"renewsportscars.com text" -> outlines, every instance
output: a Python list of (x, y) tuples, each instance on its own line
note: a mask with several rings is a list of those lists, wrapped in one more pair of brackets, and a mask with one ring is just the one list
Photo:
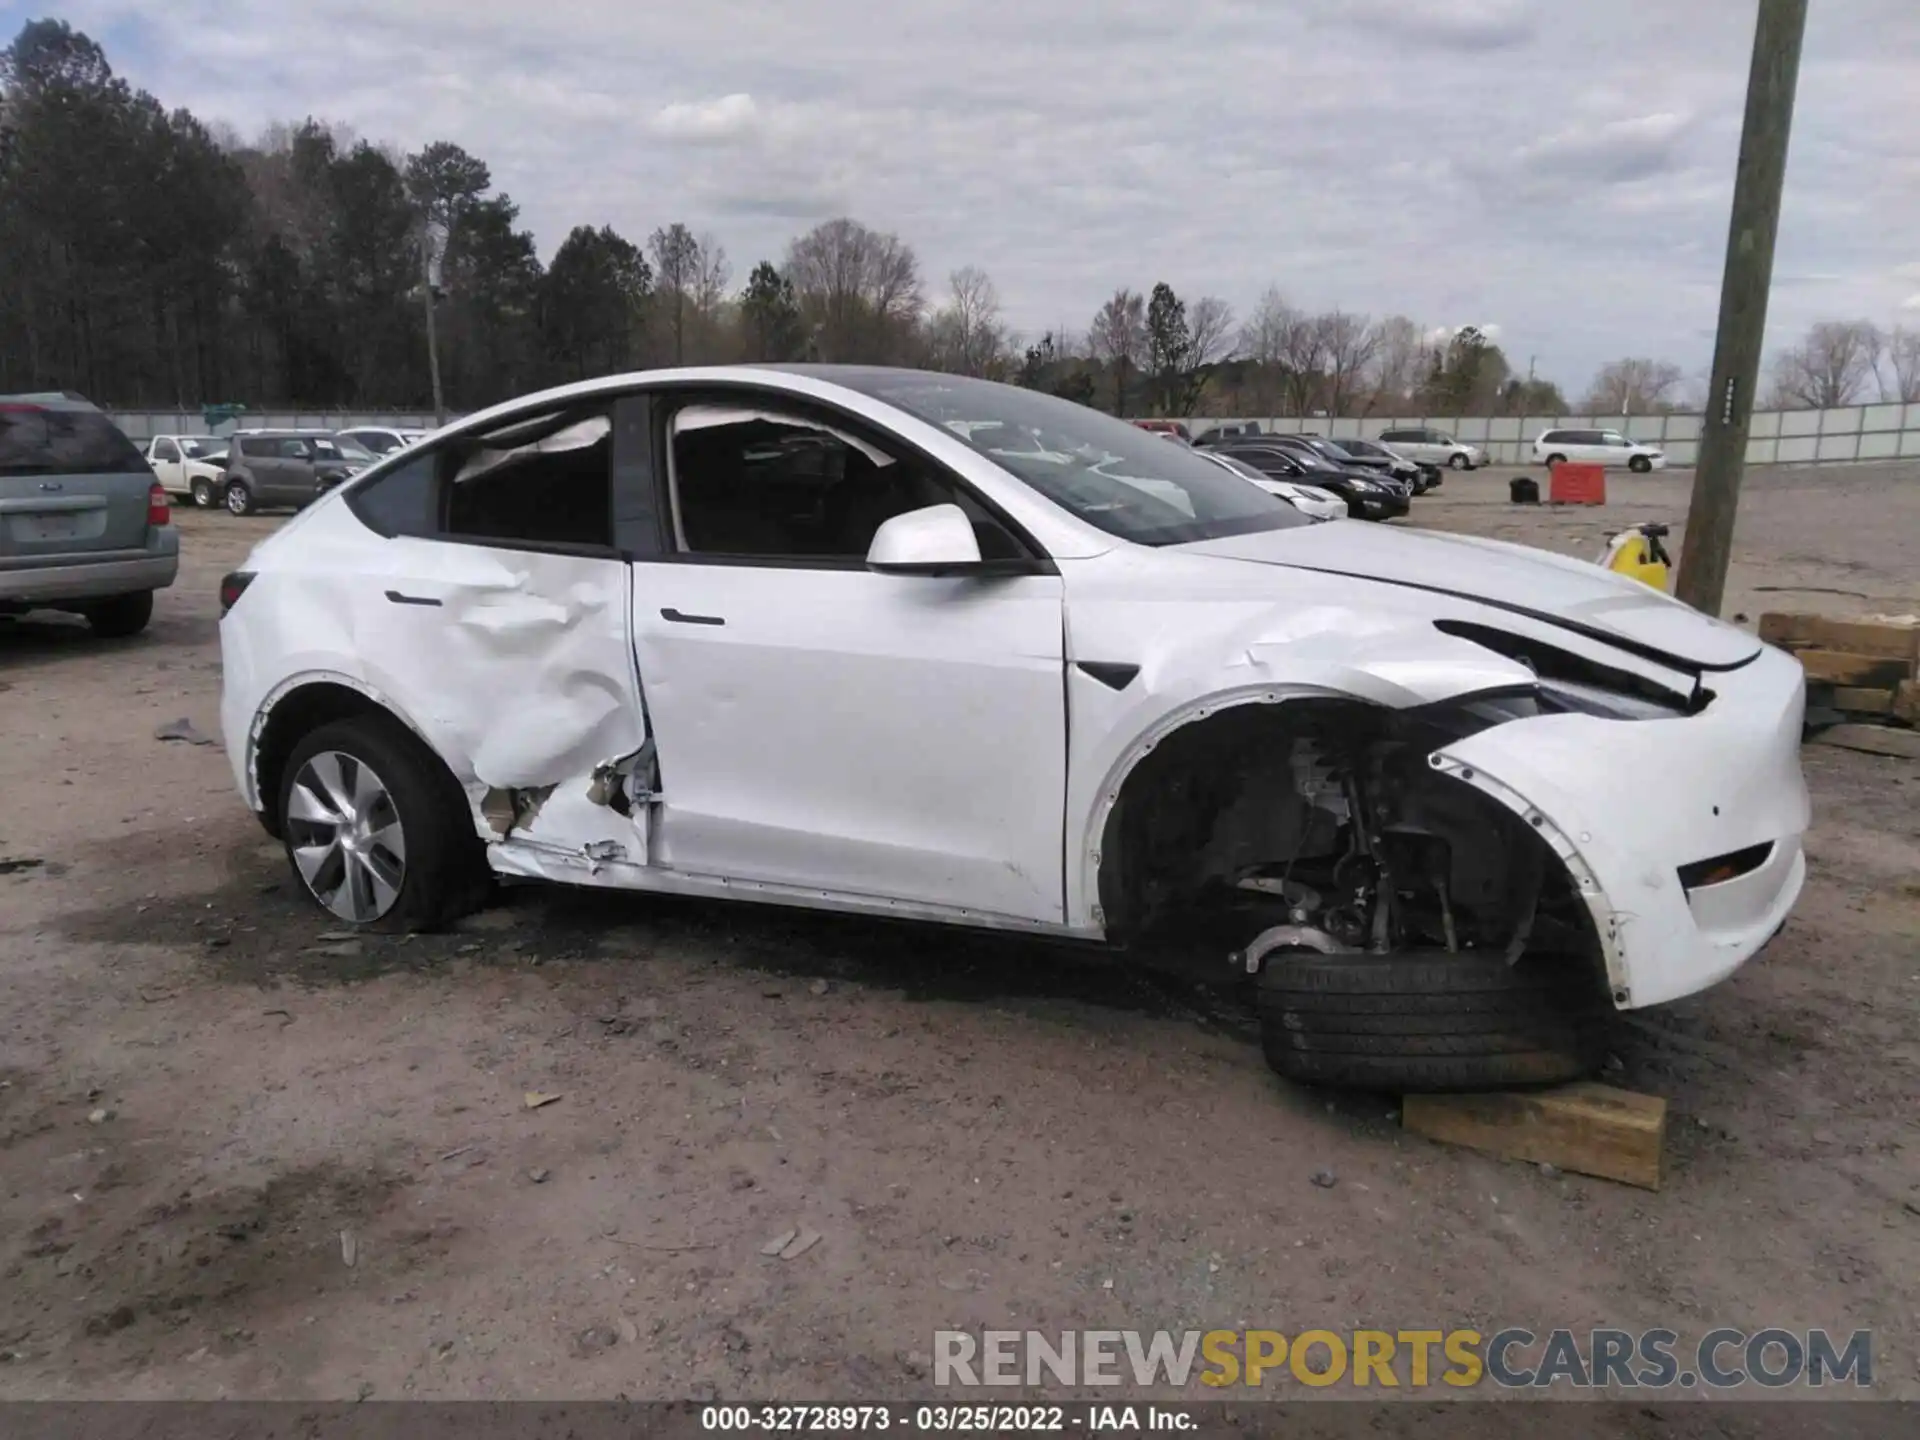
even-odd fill
[(934, 1382), (943, 1386), (1201, 1386), (1215, 1392), (1289, 1382), (1314, 1387), (1406, 1388), (1495, 1386), (1510, 1389), (1707, 1389), (1872, 1386), (1872, 1332), (1719, 1328), (1686, 1342), (1674, 1330), (1557, 1329), (1543, 1335), (1513, 1327), (1485, 1335), (1472, 1329), (1333, 1330), (1088, 1331), (937, 1331), (933, 1337)]

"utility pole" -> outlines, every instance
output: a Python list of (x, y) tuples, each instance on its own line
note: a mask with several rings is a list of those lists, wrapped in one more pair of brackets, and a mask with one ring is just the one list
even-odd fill
[(1716, 616), (1722, 604), (1763, 345), (1781, 200), (1808, 0), (1760, 0), (1734, 195), (1713, 368), (1698, 464), (1690, 504), (1676, 590), (1679, 599)]
[(445, 426), (445, 410), (437, 345), (436, 290), (433, 265), (435, 240), (433, 223), (429, 220), (422, 223), (421, 234), (422, 279), (431, 388), (436, 429)]

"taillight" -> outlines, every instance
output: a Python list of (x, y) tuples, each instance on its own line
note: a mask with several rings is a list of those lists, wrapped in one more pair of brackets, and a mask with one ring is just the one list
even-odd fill
[(147, 522), (149, 526), (165, 526), (170, 524), (171, 517), (169, 497), (163, 486), (156, 482), (150, 487)]
[(220, 607), (222, 616), (228, 613), (239, 599), (254, 578), (253, 572), (237, 571), (224, 576), (220, 583), (219, 592)]

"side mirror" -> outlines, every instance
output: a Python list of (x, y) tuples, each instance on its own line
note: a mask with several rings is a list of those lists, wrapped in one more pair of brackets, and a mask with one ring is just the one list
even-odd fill
[(957, 505), (944, 503), (901, 514), (888, 519), (876, 531), (867, 556), (868, 567), (876, 572), (896, 574), (941, 574), (978, 567), (983, 561), (972, 523)]

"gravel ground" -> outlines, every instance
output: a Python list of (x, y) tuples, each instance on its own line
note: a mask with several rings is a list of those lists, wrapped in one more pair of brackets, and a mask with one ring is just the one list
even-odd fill
[[(1078, 949), (771, 910), (526, 889), (444, 937), (347, 939), (296, 898), (281, 855), (239, 804), (221, 749), (154, 738), (180, 717), (214, 734), (218, 677), (215, 583), (275, 521), (188, 513), (183, 574), (141, 639), (103, 644), (61, 620), (0, 622), (0, 974), (0, 1397), (896, 1397), (926, 1394), (935, 1328), (1475, 1327), (1873, 1328), (1878, 1392), (1920, 1397), (1920, 1160), (1911, 1121), (1920, 1082), (1920, 764), (1813, 747), (1806, 754), (1817, 807), (1807, 896), (1778, 942), (1721, 988), (1621, 1026), (1616, 1081), (1670, 1100), (1669, 1184), (1656, 1194), (1455, 1151), (1400, 1134), (1390, 1099), (1316, 1094), (1279, 1083), (1262, 1065), (1243, 993)], [(1845, 613), (1920, 609), (1920, 473), (1885, 469), (1763, 474), (1749, 483), (1728, 612), (1789, 603)], [(1687, 477), (1615, 478), (1605, 511), (1511, 508), (1501, 471), (1456, 477), (1417, 505), (1416, 522), (1597, 554), (1610, 527), (1681, 513)], [(764, 1241), (801, 1226), (822, 1239), (790, 1260), (762, 1256)]]

